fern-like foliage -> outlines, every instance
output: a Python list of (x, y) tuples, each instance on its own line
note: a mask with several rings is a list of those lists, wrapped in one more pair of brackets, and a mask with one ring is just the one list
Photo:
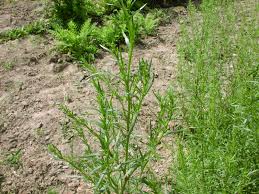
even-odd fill
[(54, 31), (53, 32), (54, 35), (58, 42), (57, 41), (57, 46), (58, 50), (64, 53), (71, 53), (75, 58), (80, 59), (82, 58), (90, 60), (94, 59), (94, 56), (97, 52), (96, 41), (94, 37), (96, 27), (92, 24), (90, 20), (87, 20), (82, 26), (80, 30), (79, 28), (75, 22), (71, 21), (68, 23), (68, 27), (69, 28), (65, 29), (60, 26), (56, 26)]

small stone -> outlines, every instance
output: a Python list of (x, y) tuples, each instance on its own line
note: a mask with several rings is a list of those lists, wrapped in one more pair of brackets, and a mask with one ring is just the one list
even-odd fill
[(80, 183), (77, 189), (77, 192), (78, 194), (91, 193), (90, 190), (91, 189), (88, 189), (84, 183)]
[(53, 63), (57, 63), (59, 58), (59, 56), (58, 55), (54, 55), (54, 56), (50, 58), (49, 62), (50, 64)]
[(27, 74), (27, 75), (31, 77), (33, 77), (37, 75), (37, 72), (36, 71), (32, 71)]
[(37, 64), (38, 63), (38, 59), (35, 57), (31, 57), (30, 59), (30, 63)]
[(8, 181), (7, 180), (6, 185), (11, 185), (12, 183), (12, 181)]
[(39, 129), (43, 127), (43, 124), (41, 123), (39, 123), (36, 128)]
[(65, 54), (64, 59), (66, 62), (73, 62), (73, 59), (70, 57), (72, 56), (66, 55)]
[(49, 141), (50, 140), (50, 136), (46, 136), (45, 139), (45, 141)]
[(24, 101), (21, 103), (24, 110), (25, 109), (28, 107), (28, 102)]
[(31, 168), (29, 168), (27, 172), (29, 173), (27, 174), (33, 174), (33, 169)]
[(11, 141), (13, 142), (8, 142), (11, 144), (9, 148), (9, 150), (15, 149), (17, 146), (17, 141)]
[(68, 63), (54, 64), (55, 63), (51, 64), (52, 66), (52, 72), (55, 73), (59, 73), (63, 71), (69, 64)]
[(141, 105), (146, 106), (148, 106), (148, 104), (149, 103), (145, 102)]
[(77, 188), (79, 186), (79, 182), (70, 182), (69, 184), (68, 182), (68, 187), (73, 188)]
[(154, 127), (155, 127), (156, 123), (155, 121), (151, 121), (151, 126)]
[(160, 150), (164, 149), (163, 148), (163, 145), (161, 144), (159, 145), (158, 145), (157, 149)]
[[(55, 181), (55, 177), (53, 176), (51, 177), (50, 178), (50, 182), (53, 183)], [(56, 175), (55, 174), (55, 176), (56, 176)]]
[(64, 62), (63, 61), (63, 59), (59, 58), (57, 62), (60, 63)]

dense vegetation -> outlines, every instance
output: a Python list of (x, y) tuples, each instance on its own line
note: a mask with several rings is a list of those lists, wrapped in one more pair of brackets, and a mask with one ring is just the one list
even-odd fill
[(148, 12), (141, 9), (145, 8), (137, 5), (144, 5), (138, 0), (137, 3), (131, 4), (129, 0), (125, 5), (122, 1), (112, 0), (102, 0), (98, 1), (82, 0), (53, 0), (54, 4), (52, 11), (52, 17), (55, 24), (53, 34), (58, 41), (58, 48), (60, 52), (71, 53), (72, 56), (79, 60), (85, 60), (89, 62), (93, 61), (101, 45), (113, 50), (119, 42), (120, 44), (123, 39), (122, 32), (128, 34), (127, 24), (127, 20), (124, 9), (129, 9), (132, 13), (135, 12), (133, 17), (135, 28), (137, 38), (144, 35), (151, 35), (159, 24), (163, 15), (163, 11), (155, 10)]
[(208, 0), (203, 2), (198, 13), (193, 6), (189, 6), (189, 16), (182, 28), (182, 36), (178, 46), (180, 55), (179, 74), (180, 93), (178, 97), (178, 104), (183, 120), (183, 134), (179, 138), (177, 161), (173, 164), (175, 179), (175, 191), (181, 193), (258, 193), (258, 117), (258, 46), (256, 42), (258, 35), (258, 22), (256, 15), (258, 7), (255, 2), (219, 1)]
[[(155, 123), (150, 124), (149, 132), (145, 143), (141, 143), (135, 134), (138, 130), (138, 125), (145, 98), (149, 93), (154, 81), (151, 59), (142, 59), (134, 65), (134, 48), (138, 41), (145, 36), (152, 35), (165, 16), (164, 12), (159, 9), (152, 9), (157, 5), (161, 5), (167, 1), (119, 0), (52, 0), (48, 25), (38, 22), (0, 34), (0, 41), (10, 40), (31, 34), (38, 34), (48, 31), (55, 38), (57, 51), (70, 54), (73, 59), (81, 62), (83, 68), (92, 74), (89, 78), (96, 92), (97, 114), (97, 120), (92, 120), (82, 115), (78, 115), (64, 105), (60, 108), (72, 123), (68, 130), (72, 137), (81, 143), (85, 151), (80, 155), (63, 153), (54, 145), (48, 145), (49, 149), (56, 157), (69, 163), (72, 168), (76, 169), (83, 178), (92, 185), (95, 193), (191, 193), (209, 193), (257, 193), (259, 189), (258, 152), (259, 107), (258, 66), (258, 22), (257, 14), (259, 6), (255, 1), (250, 0), (246, 2), (230, 0), (205, 0), (198, 7), (190, 3), (188, 7), (188, 14), (181, 25), (181, 30), (178, 46), (179, 63), (177, 69), (177, 78), (163, 95), (155, 93), (159, 109), (156, 113)], [(173, 162), (164, 177), (158, 177), (152, 167), (159, 159), (158, 146), (166, 136), (173, 136), (174, 141), (171, 155)], [(119, 73), (115, 75), (111, 72), (103, 72), (92, 65), (101, 48), (114, 56), (118, 65)], [(21, 152), (16, 152), (10, 157), (9, 162), (16, 164)], [(177, 127), (173, 132), (170, 126), (171, 122), (178, 123)], [(123, 58), (122, 52), (127, 52), (127, 58)]]
[[(157, 94), (157, 98), (160, 109), (157, 115), (156, 124), (151, 128), (147, 143), (142, 147), (135, 147), (137, 140), (134, 133), (144, 98), (152, 85), (152, 74), (150, 64), (143, 60), (139, 62), (137, 73), (132, 74), (132, 61), (134, 44), (142, 28), (148, 35), (147, 25), (155, 26), (153, 16), (143, 16), (130, 0), (126, 2), (121, 1), (114, 7), (119, 7), (115, 15), (109, 16), (102, 23), (119, 23), (119, 30), (115, 32), (106, 25), (98, 27), (89, 20), (82, 24), (81, 31), (76, 31), (78, 25), (73, 22), (68, 23), (68, 30), (56, 31), (58, 37), (62, 33), (66, 36), (75, 33), (78, 38), (78, 44), (92, 40), (83, 41), (79, 38), (89, 38), (93, 32), (98, 34), (98, 29), (103, 28), (112, 34), (98, 35), (104, 38), (98, 42), (108, 47), (116, 58), (120, 71), (119, 76), (113, 84), (114, 76), (102, 73), (93, 67), (88, 67), (93, 73), (92, 83), (96, 90), (100, 117), (97, 126), (93, 126), (90, 121), (76, 115), (65, 107), (61, 108), (74, 123), (74, 131), (81, 139), (85, 146), (85, 155), (79, 157), (63, 155), (54, 145), (50, 146), (50, 150), (58, 157), (68, 162), (93, 184), (96, 192), (117, 193), (208, 193), (256, 193), (258, 189), (258, 66), (258, 49), (256, 38), (256, 6), (251, 5), (247, 7), (241, 3), (233, 1), (220, 1), (208, 0), (201, 4), (198, 12), (192, 4), (189, 5), (189, 15), (182, 27), (181, 37), (178, 46), (180, 61), (178, 69), (178, 82), (174, 93), (171, 88), (164, 97)], [(176, 149), (171, 156), (175, 159), (170, 171), (171, 181), (166, 178), (160, 179), (156, 177), (150, 166), (156, 155), (156, 148), (163, 137), (167, 134), (169, 127), (169, 122), (177, 117), (183, 121), (175, 136), (176, 142)], [(128, 48), (129, 60), (122, 59), (121, 51), (113, 46), (123, 35)], [(99, 144), (99, 151), (93, 150), (84, 133), (92, 134)], [(97, 17), (107, 12), (112, 13), (114, 8), (93, 13), (87, 13)], [(81, 44), (86, 50), (97, 51), (86, 44)], [(84, 52), (83, 48), (78, 48), (77, 53)], [(149, 23), (147, 17), (152, 17)], [(115, 106), (116, 102), (121, 106)], [(75, 16), (81, 18), (85, 16)]]

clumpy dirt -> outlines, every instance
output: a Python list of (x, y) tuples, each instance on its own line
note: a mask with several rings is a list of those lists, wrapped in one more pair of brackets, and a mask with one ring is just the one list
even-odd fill
[[(46, 193), (53, 188), (60, 193), (91, 193), (91, 188), (85, 184), (80, 176), (61, 161), (56, 160), (48, 153), (47, 144), (52, 143), (65, 150), (69, 147), (67, 140), (63, 138), (62, 127), (66, 120), (58, 108), (59, 104), (65, 103), (73, 110), (79, 113), (84, 112), (95, 105), (94, 90), (88, 82), (82, 81), (87, 73), (67, 56), (58, 54), (53, 51), (54, 45), (52, 38), (47, 35), (43, 36), (30, 36), (0, 44), (0, 193)], [(135, 59), (145, 58), (152, 61), (155, 75), (155, 81), (151, 91), (165, 91), (170, 83), (175, 77), (175, 70), (177, 62), (176, 42), (179, 32), (179, 24), (176, 18), (172, 18), (170, 23), (159, 28), (156, 36), (146, 38), (135, 48)], [(23, 0), (11, 3), (3, 3), (0, 9), (0, 31), (13, 28), (27, 23), (39, 18), (38, 11), (42, 9), (42, 2)], [(96, 60), (97, 67), (108, 71), (115, 72), (117, 68), (114, 60), (109, 54), (105, 53), (102, 58)], [(149, 107), (156, 107), (156, 102), (152, 92), (148, 96), (141, 117), (150, 117), (153, 113)], [(17, 165), (12, 165), (5, 160), (13, 152), (20, 150), (21, 156)], [(165, 164), (170, 165), (170, 153), (164, 153), (160, 164), (157, 168), (157, 173), (162, 173)], [(143, 123), (141, 129), (146, 130), (147, 123)], [(10, 64), (11, 68), (6, 68), (6, 64)]]

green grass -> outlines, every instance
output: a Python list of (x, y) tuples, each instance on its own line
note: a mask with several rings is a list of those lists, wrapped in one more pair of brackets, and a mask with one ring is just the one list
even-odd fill
[(12, 152), (7, 155), (4, 161), (4, 164), (17, 168), (19, 168), (22, 164), (21, 160), (22, 154), (21, 149), (20, 149), (16, 151), (14, 151)]
[[(149, 27), (154, 25), (155, 18), (147, 15), (141, 16), (139, 11), (132, 11), (132, 4), (126, 4), (121, 1), (120, 8), (115, 14), (111, 14), (100, 26), (89, 19), (82, 25), (75, 22), (69, 22), (67, 28), (60, 27), (54, 32), (61, 44), (61, 49), (74, 55), (79, 53), (78, 57), (98, 53), (98, 44), (102, 44), (105, 49), (111, 52), (116, 59), (119, 71), (118, 76), (110, 72), (103, 72), (88, 64), (84, 65), (92, 74), (89, 78), (96, 92), (96, 99), (98, 116), (93, 121), (85, 115), (78, 115), (63, 105), (61, 109), (69, 119), (70, 123), (64, 127), (74, 141), (80, 140), (85, 150), (80, 154), (64, 154), (54, 145), (49, 145), (49, 149), (56, 157), (69, 163), (72, 168), (77, 169), (84, 179), (92, 184), (95, 193), (182, 193), (186, 194), (233, 193), (254, 193), (258, 191), (259, 179), (258, 161), (259, 157), (258, 146), (259, 91), (258, 82), (258, 23), (257, 18), (258, 4), (251, 0), (245, 3), (241, 1), (215, 0), (203, 1), (198, 10), (193, 6), (189, 6), (189, 13), (181, 27), (180, 39), (178, 43), (178, 52), (179, 56), (178, 75), (175, 92), (171, 89), (164, 95), (156, 94), (157, 102), (159, 109), (155, 119), (155, 125), (150, 125), (149, 133), (145, 144), (140, 144), (136, 133), (138, 129), (137, 125), (143, 102), (153, 83), (153, 75), (150, 61), (140, 60), (137, 65), (133, 65), (133, 50), (141, 31), (149, 32)], [(170, 176), (159, 179), (151, 168), (158, 159), (157, 147), (168, 133), (170, 122), (177, 118), (179, 126), (174, 133), (175, 145), (176, 149), (172, 151), (173, 162)], [(124, 40), (129, 59), (123, 59), (121, 50), (116, 43)], [(92, 55), (88, 60), (93, 60)]]
[(256, 14), (259, 5), (254, 1), (241, 2), (237, 1), (220, 1), (208, 0), (203, 2), (198, 14), (193, 6), (189, 6), (189, 16), (182, 28), (181, 39), (178, 44), (180, 57), (179, 72), (179, 83), (181, 87), (178, 99), (183, 121), (183, 135), (178, 138), (178, 152), (177, 159), (173, 165), (175, 175), (173, 190), (177, 193), (254, 193), (258, 192), (258, 155), (258, 130), (259, 106), (258, 99), (259, 95), (258, 78), (258, 22)]
[(55, 190), (57, 189), (52, 188), (48, 188), (46, 193), (49, 194), (58, 194), (60, 193)]
[(46, 25), (46, 21), (36, 21), (29, 24), (25, 25), (24, 26), (9, 30), (5, 31), (0, 33), (0, 43), (2, 43), (6, 42), (10, 40), (13, 40), (21, 38), (32, 34), (33, 35), (37, 34), (41, 34), (45, 32), (49, 28), (48, 25), (47, 23)]
[(7, 71), (9, 71), (13, 69), (14, 65), (12, 62), (3, 62), (5, 63), (1, 63), (1, 66)]

